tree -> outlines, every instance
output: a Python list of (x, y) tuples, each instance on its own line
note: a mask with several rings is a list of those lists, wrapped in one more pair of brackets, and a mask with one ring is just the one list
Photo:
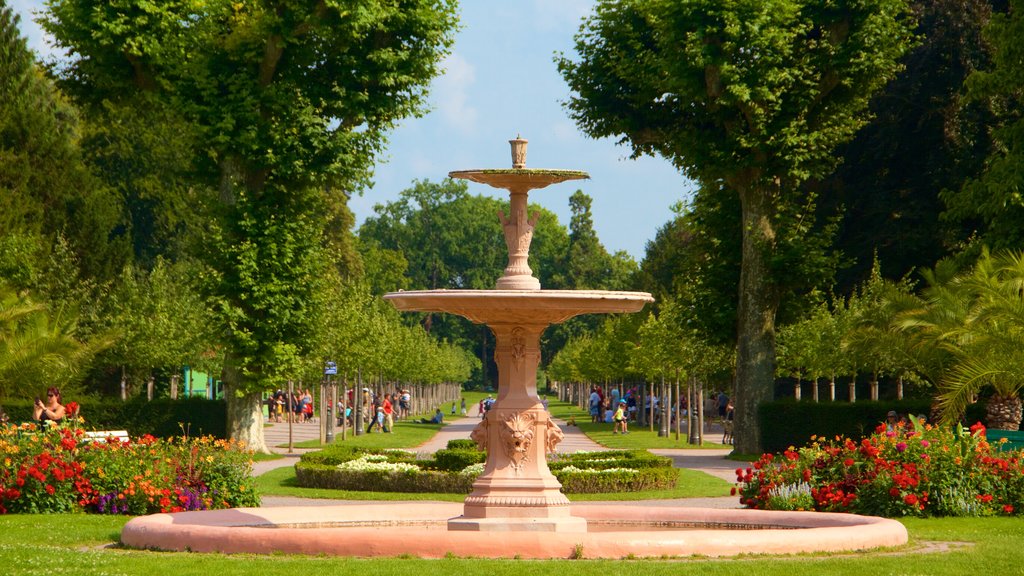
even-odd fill
[(171, 264), (158, 257), (149, 272), (130, 267), (125, 268), (119, 281), (105, 303), (104, 319), (108, 329), (120, 335), (117, 342), (103, 358), (108, 364), (121, 367), (129, 384), (141, 384), (153, 376), (155, 370), (176, 370), (185, 365), (196, 367), (203, 363), (203, 357), (214, 348), (214, 340), (208, 320), (210, 314), (193, 277), (196, 266), (183, 262)]
[(836, 292), (847, 295), (869, 276), (875, 254), (880, 261), (884, 278), (902, 278), (920, 267), (930, 267), (971, 234), (971, 227), (960, 227), (957, 218), (942, 218), (944, 190), (960, 190), (965, 180), (978, 174), (991, 145), (992, 115), (981, 102), (965, 99), (964, 79), (973, 71), (988, 68), (991, 57), (981, 32), (992, 11), (1005, 3), (1001, 0), (911, 0), (912, 9), (917, 17), (918, 44), (901, 59), (905, 69), (872, 99), (870, 107), (873, 117), (854, 139), (836, 151), (845, 160), (829, 177), (806, 185), (822, 191), (818, 211), (822, 217), (841, 216), (835, 243), (849, 264), (839, 271)]
[(949, 206), (949, 216), (973, 226), (979, 237), (991, 249), (1016, 249), (1024, 243), (1024, 202), (1020, 193), (1024, 180), (1020, 167), (1024, 161), (1024, 69), (1021, 40), (1024, 35), (1024, 5), (1018, 0), (1010, 0), (1008, 13), (994, 14), (984, 31), (984, 37), (992, 47), (992, 62), (990, 66), (973, 72), (966, 80), (969, 101), (983, 104), (995, 117), (991, 132), (992, 144), (980, 174), (964, 183), (962, 188), (945, 193), (944, 198)]
[(577, 62), (561, 56), (558, 66), (574, 93), (566, 105), (578, 125), (592, 137), (616, 136), (637, 155), (660, 154), (702, 185), (706, 192), (734, 194), (740, 199), (743, 237), (738, 305), (737, 422), (736, 449), (751, 453), (760, 450), (757, 405), (771, 395), (774, 372), (774, 326), (783, 278), (772, 272), (780, 235), (813, 206), (813, 199), (800, 194), (799, 183), (828, 173), (835, 166), (834, 150), (865, 124), (867, 101), (898, 69), (897, 62), (912, 42), (904, 0), (843, 1), (825, 4), (811, 0), (669, 1), (601, 1), (576, 37)]
[(78, 267), (86, 276), (104, 281), (111, 279), (130, 256), (122, 233), (123, 219), (116, 196), (92, 175), (84, 163), (78, 143), (81, 129), (78, 111), (43, 73), (18, 30), (19, 19), (5, 3), (0, 3), (0, 276), (22, 289), (33, 288), (41, 280), (44, 264), (59, 241), (68, 241)]
[(63, 84), (75, 96), (95, 107), (105, 101), (128, 105), (141, 102), (140, 93), (194, 127), (197, 141), (197, 181), (218, 204), (217, 219), (204, 253), (212, 271), (209, 285), (222, 326), (226, 347), (224, 376), (229, 435), (263, 451), (261, 395), (300, 367), (300, 356), (313, 348), (317, 298), (326, 265), (325, 214), (369, 182), (372, 163), (385, 144), (387, 131), (403, 118), (422, 111), (426, 86), (451, 42), (455, 21), (454, 7), (450, 2), (426, 0), (294, 3), (285, 1), (246, 3), (218, 0), (209, 2), (113, 3), (90, 0), (54, 0), (43, 25), (73, 58), (60, 72)]
[(93, 337), (88, 343), (76, 335), (76, 317), (72, 309), (51, 311), (44, 304), (36, 303), (26, 293), (19, 293), (0, 282), (0, 397), (30, 398), (49, 386), (67, 387), (79, 384), (94, 356), (112, 343), (113, 337), (110, 333)]

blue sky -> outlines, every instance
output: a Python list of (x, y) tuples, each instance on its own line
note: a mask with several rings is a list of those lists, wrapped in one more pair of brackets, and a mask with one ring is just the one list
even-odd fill
[[(460, 8), (462, 28), (444, 65), (445, 71), (431, 86), (430, 112), (420, 119), (408, 119), (390, 136), (390, 145), (383, 161), (376, 167), (375, 186), (350, 202), (359, 223), (372, 214), (374, 204), (391, 201), (415, 179), (440, 181), (452, 170), (511, 167), (508, 140), (519, 134), (530, 141), (527, 167), (581, 170), (590, 173), (591, 180), (566, 183), (532, 192), (530, 199), (556, 213), (566, 226), (569, 221), (568, 197), (578, 188), (592, 197), (595, 229), (608, 251), (624, 250), (640, 261), (646, 243), (670, 217), (670, 205), (687, 197), (694, 186), (661, 158), (628, 159), (629, 149), (616, 146), (612, 139), (592, 140), (579, 131), (560, 105), (570, 95), (553, 62), (556, 51), (572, 55), (573, 39), (582, 18), (590, 12), (594, 3), (589, 0), (463, 0)], [(50, 51), (32, 17), (32, 11), (42, 8), (42, 0), (13, 0), (8, 4), (22, 15), (22, 29), (33, 49), (47, 57)], [(485, 186), (470, 182), (471, 194), (502, 195)]]

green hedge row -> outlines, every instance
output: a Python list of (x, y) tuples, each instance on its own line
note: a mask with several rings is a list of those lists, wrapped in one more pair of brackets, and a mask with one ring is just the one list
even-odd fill
[[(227, 438), (226, 401), (192, 397), (174, 400), (163, 398), (148, 401), (144, 398), (138, 397), (125, 401), (114, 398), (76, 400), (80, 406), (80, 414), (84, 419), (84, 428), (88, 430), (127, 430), (132, 437), (150, 434), (159, 438), (168, 438), (186, 433), (191, 436), (210, 435), (219, 438)], [(29, 401), (13, 401), (3, 406), (12, 423), (29, 422), (32, 416), (33, 402)]]
[(600, 470), (612, 468), (629, 468), (633, 469), (660, 468), (667, 468), (671, 469), (673, 464), (670, 458), (655, 455), (645, 450), (612, 450), (597, 452), (582, 452), (571, 454), (560, 454), (556, 460), (549, 463), (549, 468), (554, 472), (569, 466)]
[(562, 485), (562, 492), (567, 493), (587, 494), (671, 489), (676, 487), (678, 480), (678, 471), (670, 467), (651, 467), (647, 468), (618, 470), (598, 473), (576, 472), (560, 470), (553, 473)]
[[(887, 413), (892, 410), (902, 415), (912, 414), (927, 416), (930, 411), (931, 399), (892, 401), (834, 402), (813, 402), (788, 399), (762, 403), (759, 408), (762, 445), (765, 452), (780, 452), (791, 446), (804, 446), (812, 436), (831, 438), (837, 435), (852, 438), (861, 438), (871, 434), (877, 426), (885, 421)], [(971, 423), (984, 420), (984, 407), (976, 403), (968, 409), (965, 421)]]
[(334, 465), (314, 464), (300, 461), (295, 467), (297, 484), (302, 487), (360, 491), (418, 493), (470, 493), (475, 477), (439, 471), (427, 470), (415, 473), (369, 471), (365, 472), (340, 472)]

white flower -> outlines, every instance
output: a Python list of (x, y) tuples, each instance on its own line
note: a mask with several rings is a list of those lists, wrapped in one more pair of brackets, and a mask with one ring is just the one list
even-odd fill
[(390, 463), (376, 458), (372, 459), (370, 457), (381, 455), (364, 455), (357, 459), (348, 461), (338, 465), (337, 469), (344, 471), (361, 472), (385, 472), (408, 473), (416, 473), (420, 472), (420, 468), (414, 464), (404, 463)]

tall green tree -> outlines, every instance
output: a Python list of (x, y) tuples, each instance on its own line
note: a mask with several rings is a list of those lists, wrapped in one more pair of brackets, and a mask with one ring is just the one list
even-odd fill
[(0, 275), (20, 288), (34, 288), (44, 280), (45, 264), (59, 238), (66, 240), (79, 270), (64, 270), (65, 274), (80, 273), (104, 281), (113, 278), (130, 256), (122, 233), (123, 221), (118, 197), (93, 176), (84, 162), (79, 145), (81, 125), (78, 111), (44, 74), (19, 31), (19, 19), (5, 3), (0, 1)]
[(562, 56), (558, 66), (574, 94), (566, 105), (579, 126), (593, 137), (615, 136), (632, 148), (634, 155), (661, 154), (712, 193), (736, 194), (740, 200), (743, 236), (738, 305), (738, 333), (736, 444), (741, 453), (760, 450), (757, 405), (771, 396), (774, 376), (774, 324), (784, 278), (772, 271), (781, 232), (801, 219), (814, 202), (800, 193), (799, 183), (828, 173), (837, 162), (832, 152), (865, 124), (868, 99), (898, 71), (898, 60), (911, 44), (910, 24), (905, 0), (839, 1), (825, 4), (812, 0), (658, 0), (601, 1), (576, 36), (577, 61)]
[[(841, 216), (835, 242), (849, 264), (838, 271), (836, 292), (847, 295), (870, 275), (874, 254), (880, 259), (884, 278), (901, 278), (922, 267), (930, 267), (972, 234), (974, 215), (949, 206), (959, 217), (940, 217), (946, 207), (941, 196), (960, 191), (965, 180), (978, 176), (993, 141), (989, 132), (996, 120), (981, 100), (966, 98), (965, 79), (974, 71), (990, 68), (990, 48), (981, 33), (992, 12), (1005, 10), (1005, 0), (912, 0), (919, 41), (903, 58), (904, 70), (873, 98), (869, 107), (873, 117), (854, 139), (836, 150), (845, 161), (826, 179), (806, 185), (822, 192), (817, 212), (823, 217)], [(972, 224), (962, 227), (960, 217)]]
[(1024, 35), (1024, 4), (1019, 0), (1010, 0), (1008, 12), (994, 15), (984, 31), (984, 37), (992, 49), (992, 60), (990, 65), (971, 74), (966, 81), (969, 101), (981, 104), (996, 117), (991, 127), (992, 142), (980, 174), (944, 195), (949, 207), (949, 216), (971, 227), (990, 249), (1018, 249), (1024, 242), (1024, 198), (1021, 193), (1024, 183), (1024, 176), (1020, 168), (1024, 161), (1024, 57), (1021, 39)]
[(386, 133), (405, 117), (422, 112), (426, 87), (451, 42), (456, 20), (454, 4), (445, 0), (355, 1), (300, 3), (288, 1), (236, 2), (232, 0), (112, 3), (98, 0), (52, 0), (44, 26), (72, 58), (60, 71), (63, 84), (77, 97), (96, 106), (105, 101), (129, 105), (142, 93), (194, 127), (198, 151), (197, 182), (212, 194), (219, 207), (206, 254), (213, 273), (210, 280), (226, 347), (224, 378), (230, 436), (265, 451), (260, 414), (261, 395), (301, 366), (300, 357), (314, 346), (317, 295), (325, 264), (325, 214), (336, 213), (336, 205), (369, 182), (373, 161), (386, 144)]

